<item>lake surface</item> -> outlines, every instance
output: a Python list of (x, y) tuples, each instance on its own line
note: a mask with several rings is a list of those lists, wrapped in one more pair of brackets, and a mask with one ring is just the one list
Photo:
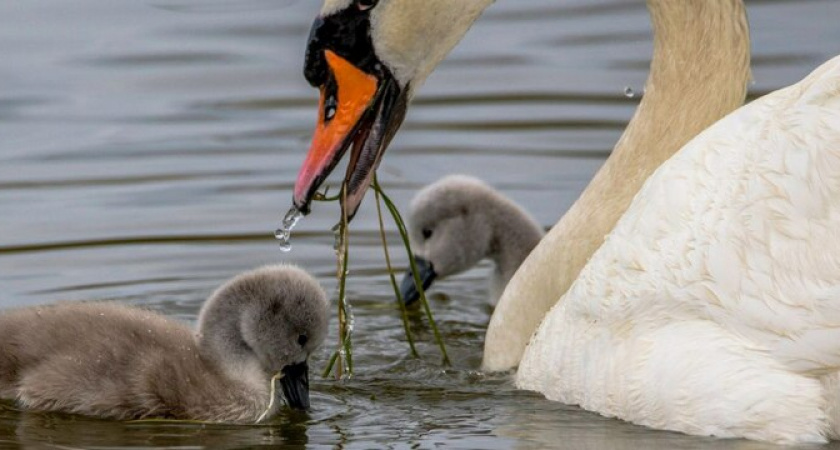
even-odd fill
[[(0, 2), (0, 306), (8, 308), (79, 299), (111, 299), (148, 307), (192, 323), (204, 298), (226, 278), (259, 265), (283, 261), (297, 263), (314, 273), (331, 290), (336, 289), (332, 231), (339, 214), (334, 205), (322, 205), (297, 228), (291, 254), (280, 253), (271, 236), (290, 202), (292, 185), (314, 126), (317, 95), (303, 80), (301, 67), (308, 28), (320, 5), (314, 0), (21, 0)], [(285, 444), (292, 448), (686, 448), (778, 448), (744, 441), (720, 441), (647, 430), (514, 390), (508, 376), (478, 373), (485, 329), (491, 312), (485, 304), (488, 265), (437, 285), (431, 301), (455, 364), (442, 368), (426, 321), (416, 310), (410, 314), (423, 359), (410, 359), (378, 240), (375, 209), (369, 198), (353, 224), (349, 294), (356, 313), (355, 378), (345, 382), (316, 379), (311, 414), (287, 414), (266, 427), (124, 424), (62, 415), (20, 412), (0, 405), (0, 448), (110, 449), (127, 448), (247, 448)], [(404, 211), (416, 189), (454, 171), (477, 175), (520, 202), (548, 228), (568, 208), (609, 153), (640, 99), (624, 96), (625, 87), (641, 92), (651, 52), (649, 22), (642, 0), (506, 0), (495, 4), (423, 89), (380, 170), (381, 182)], [(755, 96), (794, 82), (840, 51), (840, 3), (835, 0), (748, 1), (753, 33)], [(322, 369), (337, 340), (333, 334), (312, 365)], [(401, 271), (407, 261), (391, 231), (392, 253)]]

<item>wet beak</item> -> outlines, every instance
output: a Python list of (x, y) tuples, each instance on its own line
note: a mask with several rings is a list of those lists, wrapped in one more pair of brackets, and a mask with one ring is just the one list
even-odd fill
[(378, 76), (368, 74), (330, 50), (324, 51), (328, 75), (320, 89), (319, 119), (309, 152), (301, 168), (295, 185), (293, 201), (297, 209), (305, 213), (310, 211), (311, 203), (317, 191), (348, 149), (352, 146), (351, 157), (344, 180), (347, 190), (344, 206), (349, 218), (353, 217), (373, 179), (374, 173), (388, 145), (404, 119), (407, 103), (407, 97), (394, 79), (385, 71)]
[[(420, 297), (412, 271), (409, 269), (402, 279), (400, 290), (403, 301), (406, 305), (410, 305), (418, 300)], [(431, 287), (437, 277), (432, 264), (424, 259), (419, 257), (415, 256), (415, 262), (424, 291)]]
[(284, 377), (280, 380), (283, 394), (288, 404), (293, 409), (302, 410), (306, 410), (310, 409), (308, 364), (305, 360), (304, 362), (286, 367), (282, 370)]

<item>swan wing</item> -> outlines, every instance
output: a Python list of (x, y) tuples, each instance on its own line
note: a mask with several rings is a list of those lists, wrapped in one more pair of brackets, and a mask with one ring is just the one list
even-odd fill
[[(766, 96), (738, 110), (697, 136), (648, 180), (603, 246), (595, 253), (565, 297), (551, 312), (542, 327), (569, 321), (585, 325), (614, 343), (680, 321), (708, 320), (798, 373), (819, 374), (840, 369), (840, 58), (833, 59), (799, 83)], [(561, 330), (540, 330), (529, 354), (561, 353), (551, 357), (556, 361), (572, 343), (560, 344)]]

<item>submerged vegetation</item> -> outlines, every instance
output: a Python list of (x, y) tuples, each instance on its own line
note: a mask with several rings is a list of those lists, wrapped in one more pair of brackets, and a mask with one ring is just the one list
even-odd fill
[[(337, 196), (329, 197), (327, 192), (316, 195), (315, 200), (323, 202), (341, 201), (341, 222), (335, 227), (336, 237), (335, 247), (337, 260), (339, 337), (338, 349), (334, 351), (323, 372), (325, 378), (333, 374), (336, 379), (348, 378), (353, 376), (352, 337), (354, 326), (354, 319), (351, 306), (346, 294), (346, 285), (349, 272), (349, 222), (347, 212), (344, 207), (346, 196), (346, 185)], [(375, 177), (372, 186), (375, 193), (380, 235), (387, 269), (399, 308), (411, 356), (415, 358), (420, 357), (415, 344), (407, 309), (399, 290), (391, 261), (382, 210), (383, 203), (391, 215), (403, 243), (425, 315), (428, 319), (441, 354), (443, 365), (451, 365), (444, 341), (435, 320), (420, 279), (413, 256), (413, 252), (405, 223), (395, 204), (384, 191)]]
[[(382, 189), (377, 178), (374, 178), (373, 184), (373, 188), (377, 196), (377, 200), (381, 199), (385, 204), (391, 214), (395, 224), (397, 227), (405, 248), (416, 288), (419, 293), (422, 306), (429, 321), (442, 356), (442, 363), (447, 366), (451, 364), (443, 339), (435, 320), (430, 306), (426, 296), (416, 263), (405, 223), (401, 215), (395, 205)], [(395, 290), (399, 290), (393, 277), (393, 272), (390, 266), (388, 268), (391, 275)], [(403, 309), (405, 307), (399, 294), (397, 300)], [(411, 329), (406, 321), (407, 316), (404, 316), (404, 322), (407, 329)], [(383, 246), (387, 251), (387, 242), (383, 240)], [(384, 229), (380, 229), (381, 233), (384, 237)]]

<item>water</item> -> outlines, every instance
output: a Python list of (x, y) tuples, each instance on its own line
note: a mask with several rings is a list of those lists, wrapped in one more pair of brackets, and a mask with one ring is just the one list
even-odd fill
[[(337, 203), (320, 203), (294, 231), (294, 251), (282, 254), (266, 231), (276, 228), (277, 208), (286, 208), (317, 117), (317, 93), (302, 79), (301, 66), (308, 27), (319, 6), (316, 0), (138, 0), (0, 1), (0, 227), (0, 304), (5, 307), (30, 306), (74, 299), (112, 299), (147, 307), (192, 323), (204, 298), (229, 276), (262, 264), (293, 261), (310, 271), (336, 296), (333, 226), (341, 215)], [(313, 412), (283, 414), (268, 426), (252, 427), (108, 422), (56, 414), (22, 413), (0, 405), (0, 448), (245, 448), (283, 444), (291, 448), (628, 448), (778, 448), (754, 443), (693, 438), (627, 425), (513, 389), (508, 376), (479, 374), (482, 343), (490, 311), (485, 305), (488, 265), (437, 285), (429, 297), (455, 367), (444, 368), (425, 318), (416, 309), (409, 312), (422, 360), (411, 359), (380, 248), (375, 206), (370, 196), (352, 223), (348, 296), (355, 308), (354, 378), (342, 383), (316, 376), (336, 347), (338, 325), (331, 323), (327, 344), (312, 360)], [(651, 49), (648, 19), (642, 0), (499, 0), (422, 90), (382, 164), (378, 179), (404, 213), (415, 190), (453, 171), (479, 176), (504, 191), (549, 227), (567, 209), (606, 157), (638, 104)], [(840, 50), (839, 1), (766, 0), (749, 2), (755, 56), (753, 97), (793, 82)], [(389, 224), (391, 252), (400, 274), (408, 265), (399, 238)], [(637, 88), (635, 99), (623, 96), (624, 86)]]
[(292, 250), (291, 239), (291, 233), (293, 230), (304, 216), (305, 215), (293, 206), (287, 213), (282, 220), (281, 227), (275, 231), (275, 238), (278, 242), (280, 250), (284, 252), (289, 252)]

